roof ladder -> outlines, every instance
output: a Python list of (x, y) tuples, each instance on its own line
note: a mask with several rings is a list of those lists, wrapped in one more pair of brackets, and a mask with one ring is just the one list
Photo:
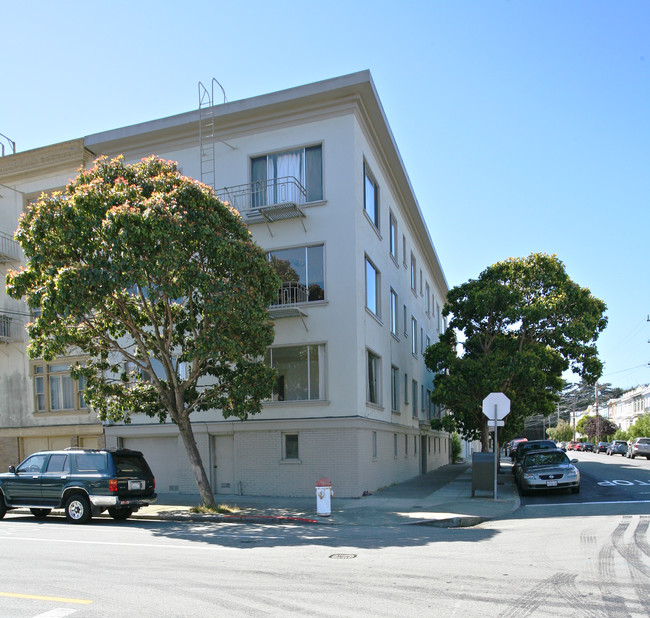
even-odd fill
[(216, 170), (215, 139), (214, 97), (215, 85), (216, 83), (223, 92), (224, 103), (227, 101), (224, 89), (214, 77), (211, 82), (211, 87), (209, 91), (201, 82), (198, 83), (199, 109), (200, 176), (201, 182), (215, 189)]

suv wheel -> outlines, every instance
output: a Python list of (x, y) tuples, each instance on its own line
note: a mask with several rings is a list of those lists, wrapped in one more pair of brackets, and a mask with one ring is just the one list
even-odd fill
[(122, 521), (127, 519), (133, 514), (133, 510), (129, 508), (109, 508), (108, 511), (109, 515), (116, 521)]
[(71, 523), (82, 524), (87, 523), (91, 517), (91, 510), (89, 501), (83, 494), (74, 494), (66, 501), (65, 510), (66, 519)]
[(52, 509), (46, 508), (31, 508), (30, 510), (33, 515), (38, 519), (43, 519), (47, 517), (50, 513)]
[(0, 493), (0, 519), (2, 519), (5, 515), (7, 511), (6, 506), (4, 502), (4, 497), (1, 491)]

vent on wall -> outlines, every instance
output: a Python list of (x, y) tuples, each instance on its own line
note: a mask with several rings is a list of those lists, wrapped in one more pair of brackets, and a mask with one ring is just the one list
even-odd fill
[(179, 489), (179, 486), (177, 485), (170, 485), (169, 487), (169, 491), (176, 491), (176, 493)]

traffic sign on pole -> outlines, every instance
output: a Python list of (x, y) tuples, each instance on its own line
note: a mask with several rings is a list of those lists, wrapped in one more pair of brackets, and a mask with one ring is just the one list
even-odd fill
[(503, 419), (507, 416), (510, 411), (510, 399), (503, 393), (497, 392), (493, 392), (483, 399), (482, 406), (482, 410), (484, 414), (488, 419), (488, 427), (489, 431), (494, 431), (494, 490), (493, 494), (495, 501), (497, 498), (497, 464), (498, 426), (503, 426)]

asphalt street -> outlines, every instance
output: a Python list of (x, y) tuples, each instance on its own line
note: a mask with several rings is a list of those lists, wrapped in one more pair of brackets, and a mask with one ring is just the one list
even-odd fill
[(136, 613), (142, 617), (203, 616), (414, 616), (511, 617), (565, 615), (650, 616), (650, 503), (646, 499), (650, 481), (650, 462), (577, 453), (584, 484), (579, 495), (549, 493), (524, 499), (516, 513), (469, 528), (436, 528), (428, 526), (353, 526), (220, 523), (98, 519), (85, 526), (73, 526), (58, 516), (39, 521), (27, 514), (9, 513), (0, 523), (0, 615), (11, 618), (116, 617)]

